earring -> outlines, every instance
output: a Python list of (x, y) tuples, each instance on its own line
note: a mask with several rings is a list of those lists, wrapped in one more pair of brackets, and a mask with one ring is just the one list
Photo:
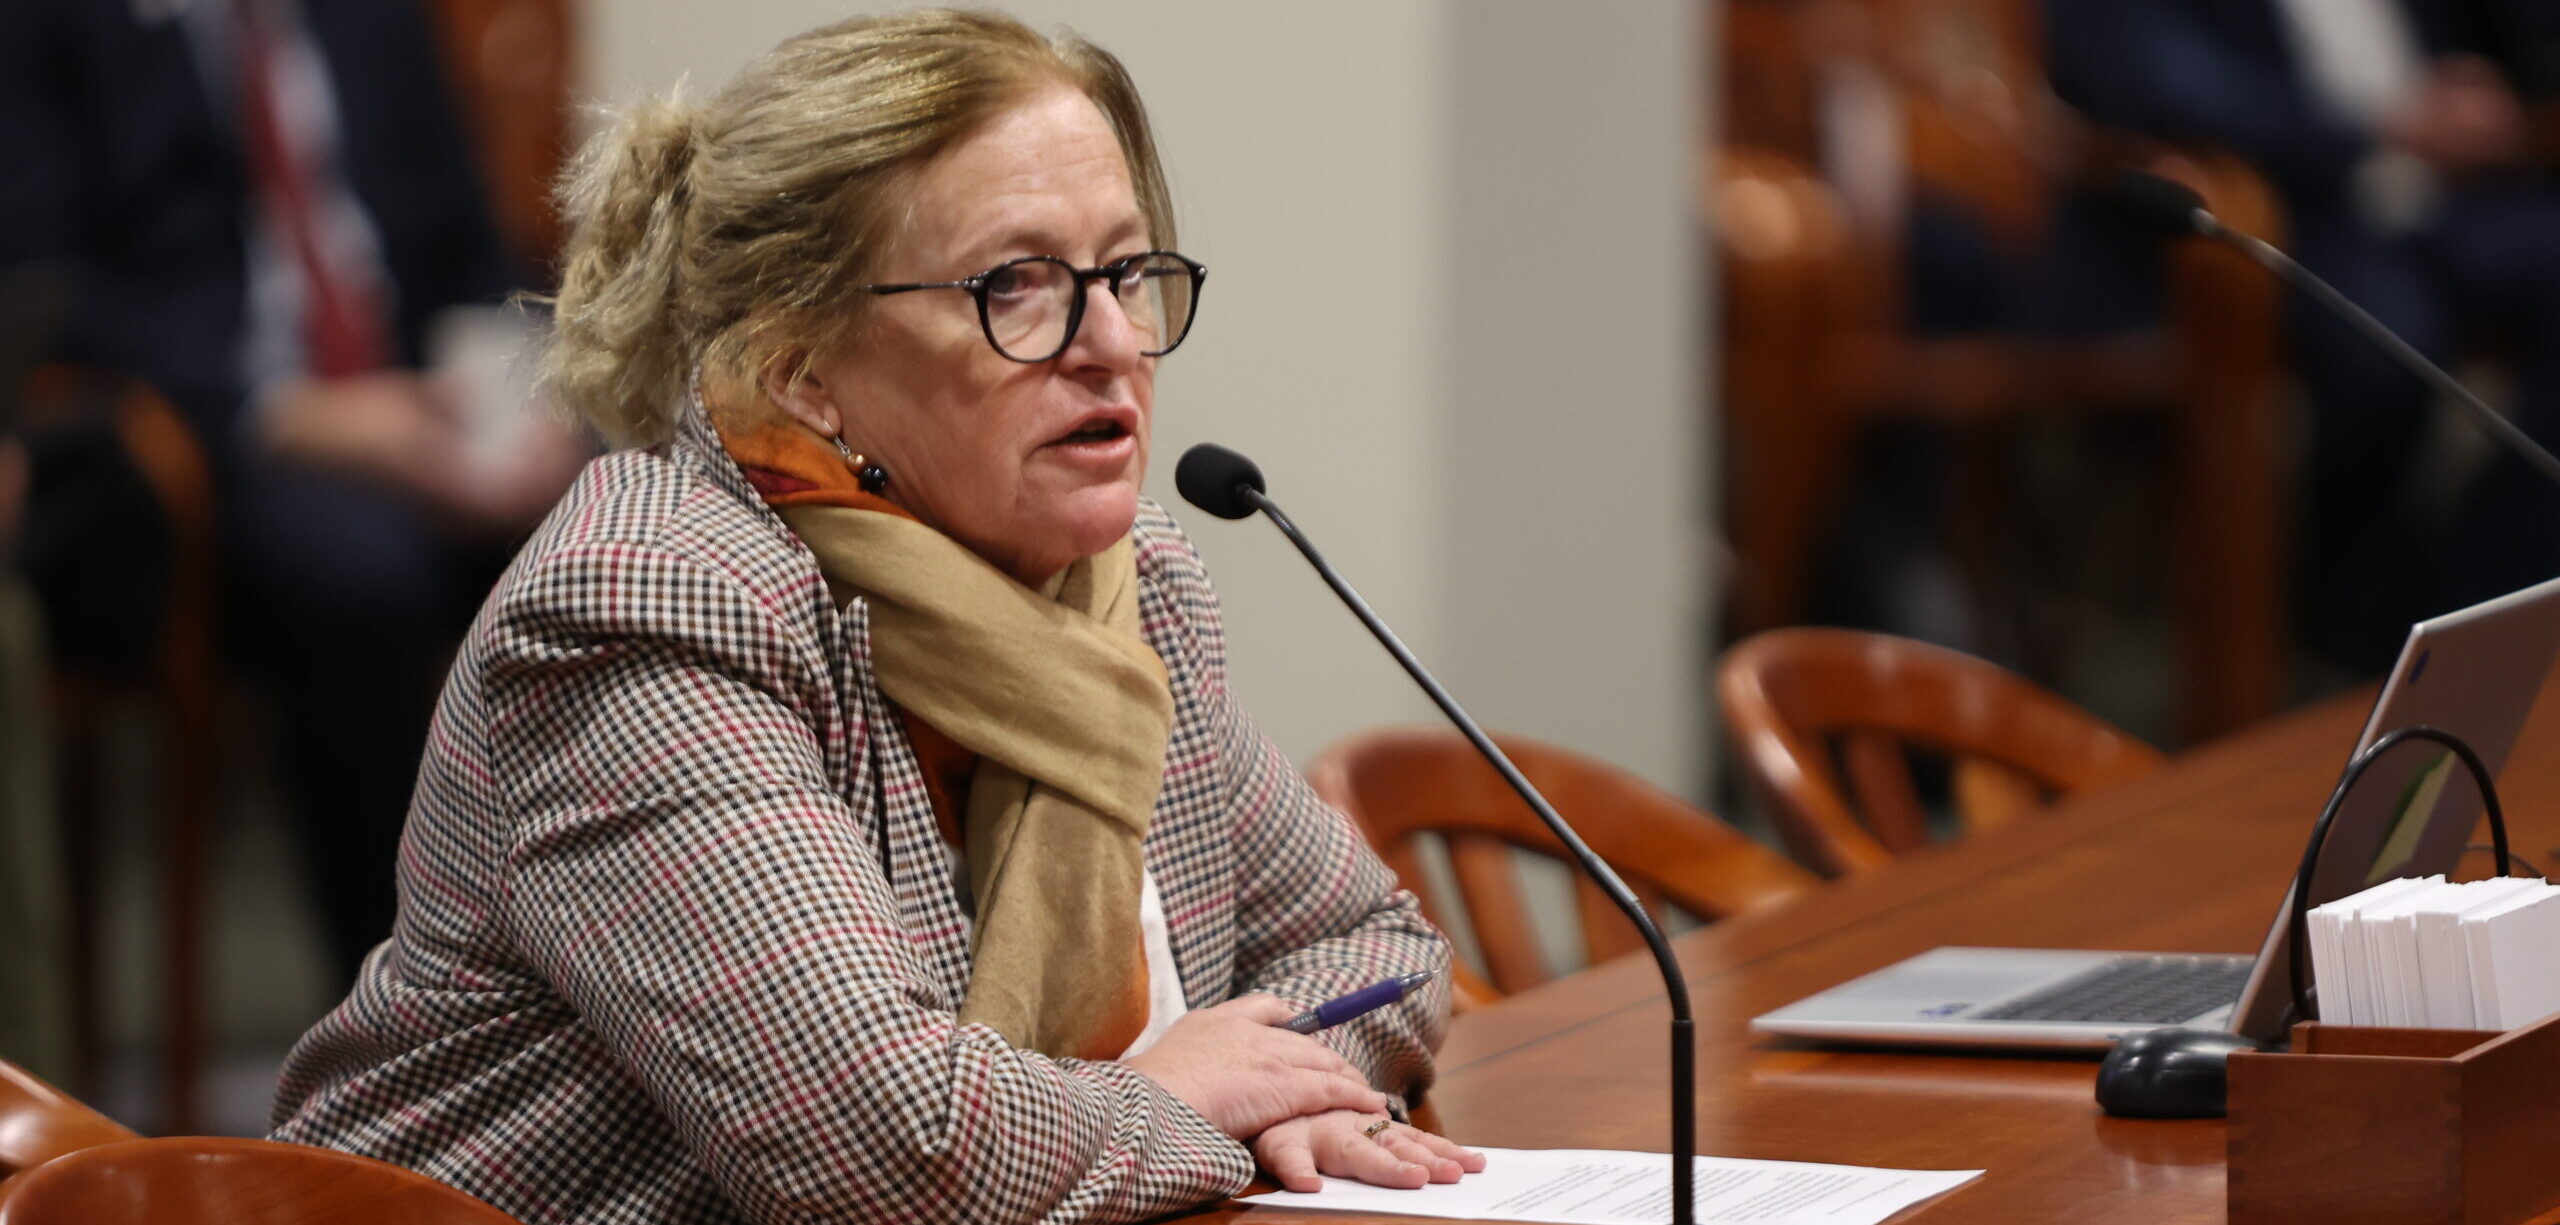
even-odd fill
[(866, 493), (879, 494), (888, 483), (888, 475), (883, 467), (867, 459), (863, 454), (853, 451), (839, 434), (831, 439), (847, 467), (854, 470), (859, 487)]

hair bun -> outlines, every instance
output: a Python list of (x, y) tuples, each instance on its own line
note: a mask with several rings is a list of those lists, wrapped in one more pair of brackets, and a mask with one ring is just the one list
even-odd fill
[(702, 109), (672, 96), (647, 98), (621, 110), (607, 136), (606, 151), (615, 157), (618, 184), (636, 197), (675, 199), (682, 194), (704, 123)]
[(616, 443), (651, 441), (665, 419), (658, 402), (683, 371), (676, 304), (690, 176), (704, 121), (701, 109), (672, 97), (647, 99), (614, 112), (610, 126), (586, 142), (562, 184), (558, 200), (569, 230), (555, 312), (555, 338), (545, 364), (545, 385), (559, 404), (594, 424)]

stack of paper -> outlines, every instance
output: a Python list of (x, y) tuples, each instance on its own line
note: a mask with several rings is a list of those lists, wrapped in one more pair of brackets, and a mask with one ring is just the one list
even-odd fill
[[(1472, 1146), (1486, 1157), (1486, 1168), (1453, 1184), (1432, 1184), (1419, 1189), (1384, 1189), (1328, 1176), (1319, 1192), (1277, 1192), (1245, 1197), (1243, 1203), (1309, 1209), (1564, 1225), (1616, 1225), (1668, 1221), (1671, 1201), (1669, 1158), (1658, 1154), (1609, 1150), (1519, 1150)], [(1979, 1177), (1980, 1170), (1903, 1170), (1699, 1156), (1691, 1168), (1697, 1220), (1702, 1225), (1877, 1225), (1900, 1211)]]
[(2322, 1020), (2337, 1024), (2423, 1028), (2505, 1030), (2560, 1012), (2560, 887), (2520, 877), (2451, 884), (2439, 876), (2390, 881), (2312, 910), (2308, 918), (2310, 952)]

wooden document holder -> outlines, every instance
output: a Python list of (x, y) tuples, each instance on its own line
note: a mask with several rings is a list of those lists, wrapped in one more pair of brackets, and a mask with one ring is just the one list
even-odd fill
[(2560, 1016), (2504, 1033), (2301, 1024), (2295, 1027), (2291, 1053), (2235, 1052), (2228, 1062), (2228, 1221), (2238, 1225), (2513, 1225), (2560, 1204)]

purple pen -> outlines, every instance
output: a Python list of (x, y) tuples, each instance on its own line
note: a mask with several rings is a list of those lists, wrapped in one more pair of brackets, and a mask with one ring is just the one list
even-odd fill
[(1387, 979), (1328, 1001), (1283, 1022), (1280, 1027), (1301, 1034), (1310, 1034), (1347, 1022), (1377, 1009), (1400, 1001), (1408, 992), (1430, 980), (1436, 972), (1425, 970)]

